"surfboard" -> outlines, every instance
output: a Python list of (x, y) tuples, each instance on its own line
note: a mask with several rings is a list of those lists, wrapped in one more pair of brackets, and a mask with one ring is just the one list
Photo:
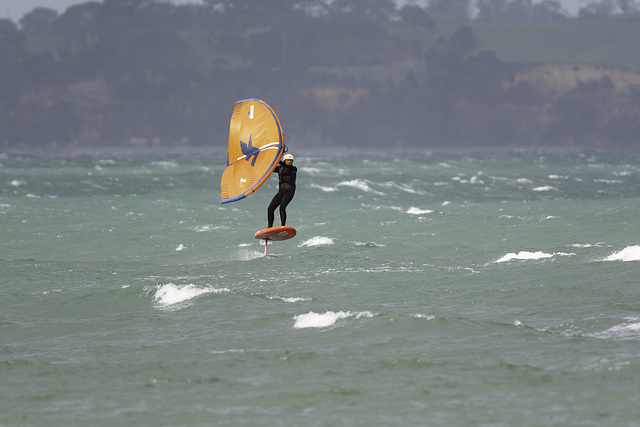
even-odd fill
[(263, 229), (256, 232), (254, 238), (265, 240), (265, 257), (267, 253), (268, 241), (280, 241), (287, 240), (296, 236), (297, 231), (293, 227), (287, 226), (278, 226), (274, 227)]
[(282, 128), (278, 118), (273, 109), (264, 101), (253, 98), (236, 102), (230, 121), (227, 160), (227, 166), (223, 172), (221, 179), (220, 201), (223, 204), (243, 199), (257, 190), (270, 176), (278, 164), (285, 150)]

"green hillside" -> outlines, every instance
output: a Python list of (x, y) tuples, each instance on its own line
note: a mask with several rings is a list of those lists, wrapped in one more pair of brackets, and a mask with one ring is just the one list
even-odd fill
[(493, 50), (501, 60), (509, 62), (548, 62), (555, 63), (560, 62), (602, 64), (631, 67), (640, 69), (640, 56), (638, 52), (638, 42), (640, 38), (640, 25), (618, 22), (587, 22), (572, 21), (568, 22), (544, 23), (505, 23), (501, 24), (475, 23), (470, 25), (478, 38), (480, 50)]
[[(497, 23), (469, 23), (478, 40), (478, 50), (487, 50), (494, 51), (502, 61), (528, 63), (576, 63), (605, 64), (619, 66), (626, 66), (640, 69), (640, 56), (638, 52), (638, 42), (640, 38), (640, 24), (621, 20), (611, 21), (584, 21), (573, 20), (564, 22), (532, 23), (523, 22)], [(416, 39), (434, 44), (439, 37), (448, 37), (461, 25), (439, 23), (433, 32), (417, 29), (409, 29), (405, 26), (398, 25), (388, 29), (391, 33), (406, 39)]]

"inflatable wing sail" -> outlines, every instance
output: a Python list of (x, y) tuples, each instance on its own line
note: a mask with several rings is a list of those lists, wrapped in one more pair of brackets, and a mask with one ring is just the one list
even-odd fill
[(265, 182), (278, 164), (284, 151), (283, 135), (280, 123), (273, 109), (264, 101), (257, 99), (247, 99), (236, 102), (230, 122), (227, 162), (227, 166), (223, 173), (221, 181), (221, 203), (227, 203), (239, 200), (251, 194)]

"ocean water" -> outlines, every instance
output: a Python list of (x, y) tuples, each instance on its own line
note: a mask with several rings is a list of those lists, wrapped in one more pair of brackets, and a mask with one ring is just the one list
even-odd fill
[(640, 426), (640, 153), (510, 151), (502, 153), (323, 154), (295, 152), (299, 189), (288, 209), (288, 224), (299, 232), (293, 240), (270, 243), (267, 256), (253, 233), (266, 226), (266, 208), (277, 187), (275, 176), (247, 200), (219, 205), (219, 179), (225, 162), (223, 154), (181, 155), (94, 155), (60, 157), (17, 154), (0, 154), (0, 426)]

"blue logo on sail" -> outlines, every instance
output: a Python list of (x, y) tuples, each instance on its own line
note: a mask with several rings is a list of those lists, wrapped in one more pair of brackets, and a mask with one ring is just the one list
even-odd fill
[(243, 141), (239, 141), (241, 149), (241, 151), (245, 157), (245, 160), (249, 161), (252, 156), (253, 158), (251, 165), (254, 168), (257, 157), (261, 150), (257, 147), (253, 147), (252, 142), (252, 138), (250, 134), (250, 136), (248, 144), (244, 143)]

